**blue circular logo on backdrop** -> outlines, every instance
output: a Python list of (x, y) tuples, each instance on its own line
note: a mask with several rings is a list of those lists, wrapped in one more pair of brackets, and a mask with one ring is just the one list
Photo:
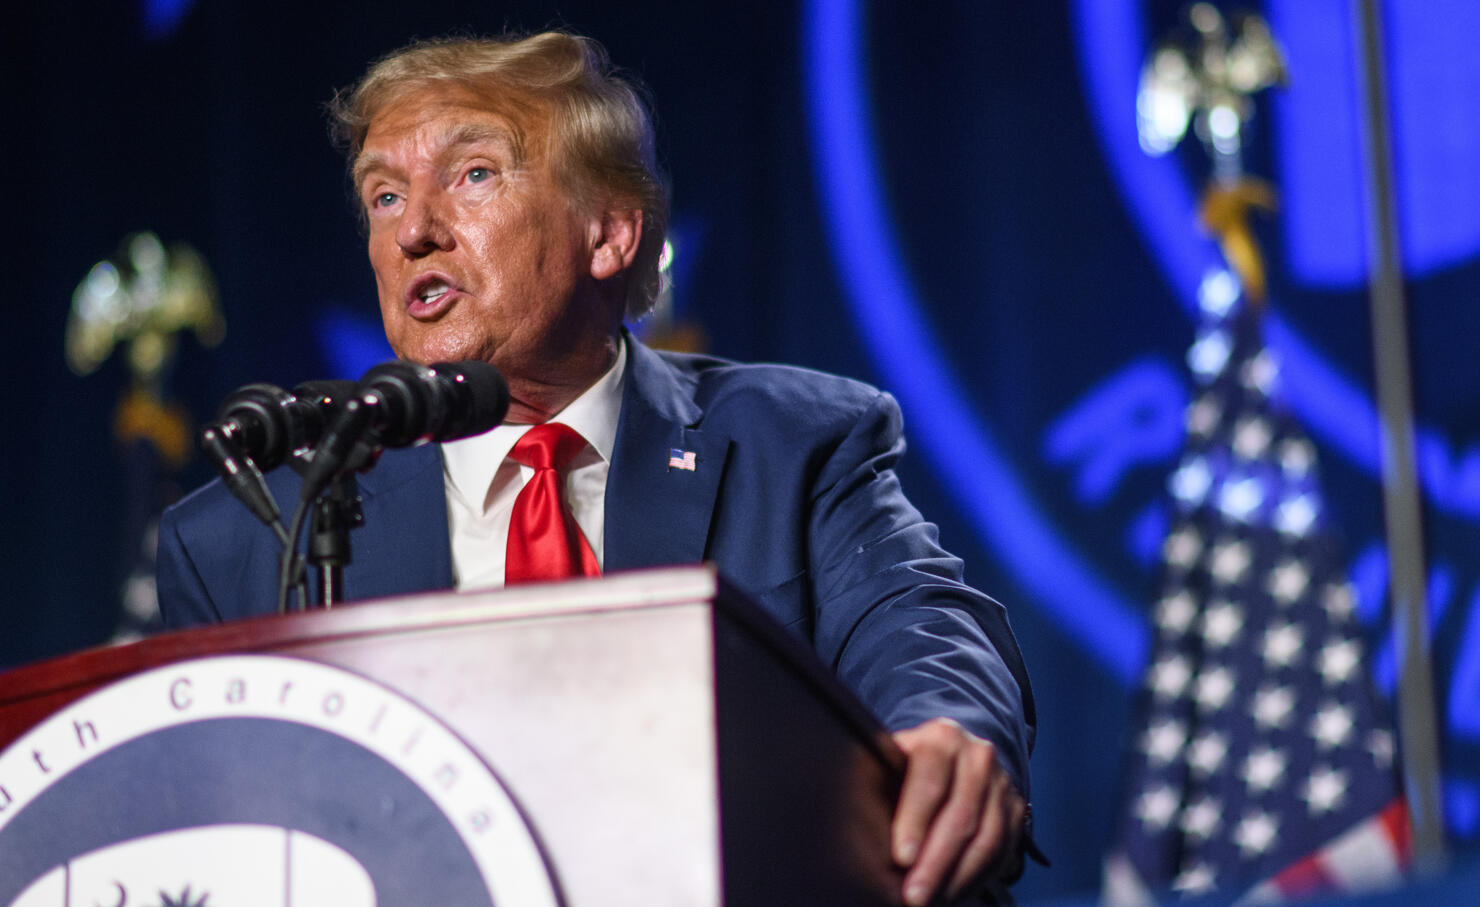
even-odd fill
[[(1144, 660), (1146, 629), (1142, 606), (1126, 598), (1053, 524), (989, 426), (975, 415), (970, 397), (935, 335), (893, 229), (873, 142), (874, 132), (863, 59), (863, 6), (851, 0), (814, 0), (807, 5), (804, 29), (806, 74), (816, 171), (835, 262), (872, 358), (909, 413), (926, 454), (939, 474), (980, 477), (952, 488), (970, 524), (1060, 627), (1124, 682), (1133, 682)], [(1072, 5), (1085, 90), (1106, 159), (1147, 245), (1189, 315), (1196, 311), (1200, 286), (1224, 267), (1214, 241), (1196, 232), (1196, 193), (1174, 157), (1151, 158), (1139, 146), (1134, 105), (1140, 68), (1149, 48), (1139, 0), (1079, 0)], [(1354, 122), (1344, 132), (1305, 112), (1312, 104), (1329, 110), (1334, 92), (1350, 107), (1354, 82), (1317, 81), (1279, 111), (1278, 122), (1289, 138), (1286, 169), (1305, 174), (1311, 159), (1327, 162), (1320, 178), (1301, 183), (1285, 201), (1296, 274), (1335, 287), (1361, 282), (1364, 257), (1359, 230), (1344, 245), (1329, 238), (1329, 193), (1354, 182), (1356, 191), (1341, 196), (1361, 199), (1359, 171), (1334, 165), (1333, 145), (1347, 151), (1358, 146)], [(1371, 399), (1275, 313), (1266, 322), (1267, 341), (1282, 364), (1282, 399), (1309, 430), (1371, 475), (1378, 471), (1377, 416)], [(1141, 439), (1169, 455), (1180, 439), (1180, 392), (1163, 369), (1135, 362), (1098, 390), (1104, 401), (1125, 400), (1128, 393), (1175, 403), (1139, 412)], [(1419, 426), (1424, 486), (1437, 507), (1466, 519), (1480, 518), (1480, 483), (1462, 479), (1446, 444), (1436, 432)], [(1423, 272), (1472, 258), (1480, 247), (1480, 207), (1461, 216), (1447, 215), (1439, 227), (1416, 231), (1405, 260)], [(1278, 36), (1298, 38), (1301, 54), (1313, 54), (1348, 12), (1281, 2), (1269, 3)], [(1416, 133), (1407, 137), (1408, 162), (1428, 161), (1449, 151)], [(1480, 76), (1480, 64), (1445, 38), (1449, 61)], [(1091, 497), (1105, 480), (1090, 463), (1080, 475), (1081, 491)], [(1463, 125), (1451, 144), (1480, 147), (1480, 126)], [(1421, 198), (1432, 179), (1416, 162), (1405, 169)], [(1066, 425), (1058, 440), (1072, 445), (1075, 425)], [(1296, 124), (1319, 123), (1318, 134)]]
[[(930, 309), (912, 277), (884, 195), (887, 186), (878, 163), (865, 59), (866, 6), (853, 0), (809, 0), (803, 19), (803, 56), (816, 179), (835, 266), (870, 357), (911, 418), (912, 433), (937, 475), (972, 478), (951, 483), (950, 492), (968, 522), (1040, 611), (1127, 687), (1139, 679), (1149, 636), (1145, 603), (1122, 593), (1125, 570), (1113, 577), (1058, 528), (1066, 513), (1063, 502), (1040, 499), (1065, 473), (1045, 477), (1037, 460), (1073, 470), (1066, 491), (1079, 505), (1104, 505), (1135, 463), (1169, 467), (1181, 446), (1188, 380), (1157, 354), (1115, 364), (1044, 430), (1041, 458), (1017, 463), (986, 420), (926, 314)], [(1326, 332), (1333, 298), (1351, 306), (1340, 326), (1364, 322), (1367, 201), (1362, 174), (1360, 72), (1350, 5), (1340, 0), (1264, 0), (1265, 14), (1288, 55), (1292, 84), (1270, 98), (1274, 156), (1281, 183), (1281, 264), (1290, 289), (1315, 296), (1320, 310), (1305, 317)], [(1466, 44), (1480, 26), (1480, 6), (1468, 0), (1440, 0), (1435, 4), (1390, 5), (1385, 16), (1391, 118), (1405, 273), (1443, 287), (1463, 265), (1471, 276), (1480, 244), (1480, 120), (1463, 115), (1480, 85), (1480, 58)], [(1218, 248), (1196, 230), (1196, 190), (1174, 156), (1151, 158), (1139, 147), (1135, 103), (1140, 70), (1149, 50), (1147, 11), (1140, 0), (1073, 0), (1069, 7), (1083, 91), (1103, 159), (1150, 256), (1189, 319), (1197, 311), (1200, 288), (1224, 270)], [(1435, 426), (1420, 421), (1414, 428), (1419, 481), (1438, 532), (1429, 539), (1428, 626), (1432, 635), (1444, 730), (1446, 823), (1462, 839), (1480, 833), (1480, 786), (1473, 774), (1480, 737), (1480, 584), (1469, 568), (1480, 511), (1480, 443), (1456, 444)], [(1377, 483), (1379, 418), (1369, 394), (1285, 316), (1274, 298), (1264, 325), (1265, 341), (1280, 364), (1280, 400), (1347, 476)], [(1344, 528), (1369, 535), (1350, 562), (1359, 618), (1376, 633), (1383, 614), (1388, 572), (1374, 503)], [(1458, 338), (1468, 313), (1450, 308), (1436, 318), (1451, 349), (1418, 348), (1450, 396), (1441, 406), (1467, 405), (1470, 354)], [(1165, 529), (1161, 510), (1153, 504), (1124, 521), (1128, 545), (1144, 565), (1155, 559)], [(1383, 631), (1370, 667), (1378, 688), (1392, 696), (1398, 671), (1396, 640)], [(1102, 509), (1078, 520), (1079, 526), (1108, 523)]]

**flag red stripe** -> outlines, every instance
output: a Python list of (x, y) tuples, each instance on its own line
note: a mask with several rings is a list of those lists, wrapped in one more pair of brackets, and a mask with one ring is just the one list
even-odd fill
[(1392, 844), (1400, 866), (1407, 868), (1411, 863), (1412, 858), (1411, 845), (1411, 823), (1404, 798), (1400, 796), (1392, 801), (1379, 815), (1382, 827)]
[(1288, 867), (1273, 878), (1273, 882), (1283, 895), (1290, 899), (1298, 899), (1336, 890), (1338, 885), (1327, 873), (1321, 862), (1318, 853), (1309, 856)]

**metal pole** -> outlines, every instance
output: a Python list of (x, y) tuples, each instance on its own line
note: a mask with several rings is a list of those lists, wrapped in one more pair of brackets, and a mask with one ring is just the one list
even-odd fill
[(1443, 870), (1444, 856), (1442, 809), (1440, 798), (1438, 737), (1426, 618), (1426, 595), (1420, 495), (1415, 466), (1411, 370), (1390, 141), (1380, 0), (1354, 0), (1365, 92), (1366, 184), (1373, 214), (1368, 224), (1369, 284), (1380, 428), (1383, 493), (1393, 604), (1393, 622), (1401, 659), (1398, 702), (1398, 725), (1405, 789), (1412, 823), (1415, 871), (1426, 876)]

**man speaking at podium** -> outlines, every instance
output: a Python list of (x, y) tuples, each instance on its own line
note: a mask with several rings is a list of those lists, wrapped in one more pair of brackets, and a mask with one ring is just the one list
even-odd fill
[[(421, 42), (386, 57), (332, 106), (364, 217), (386, 335), (399, 358), (422, 363), (476, 359), (492, 363), (506, 376), (512, 401), (504, 425), (465, 441), (388, 452), (360, 482), (366, 516), (343, 580), (349, 599), (500, 584), (706, 560), (815, 651), (888, 727), (909, 761), (892, 828), (893, 858), (905, 868), (904, 902), (923, 905), (939, 891), (953, 898), (1020, 869), (1034, 708), (1020, 654), (1000, 604), (963, 584), (961, 563), (938, 546), (935, 531), (904, 498), (892, 466), (903, 451), (900, 413), (891, 397), (861, 383), (799, 369), (654, 352), (624, 331), (624, 320), (641, 318), (657, 295), (667, 208), (647, 108), (594, 41), (557, 32), (523, 38)], [(158, 592), (167, 624), (176, 627), (274, 611), (277, 542), (215, 483), (168, 512), (161, 527)]]

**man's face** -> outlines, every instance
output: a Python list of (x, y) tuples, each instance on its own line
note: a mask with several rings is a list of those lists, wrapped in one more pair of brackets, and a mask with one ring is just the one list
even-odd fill
[(621, 314), (598, 290), (591, 269), (593, 247), (600, 241), (601, 217), (579, 212), (557, 183), (547, 149), (548, 124), (544, 113), (508, 105), (502, 114), (485, 98), (467, 88), (448, 84), (412, 90), (374, 115), (354, 171), (356, 187), (368, 219), (368, 248), (387, 338), (399, 357), (422, 363), (479, 358), (502, 369), (518, 397), (518, 383), (540, 386), (589, 369), (591, 356), (607, 357)]

